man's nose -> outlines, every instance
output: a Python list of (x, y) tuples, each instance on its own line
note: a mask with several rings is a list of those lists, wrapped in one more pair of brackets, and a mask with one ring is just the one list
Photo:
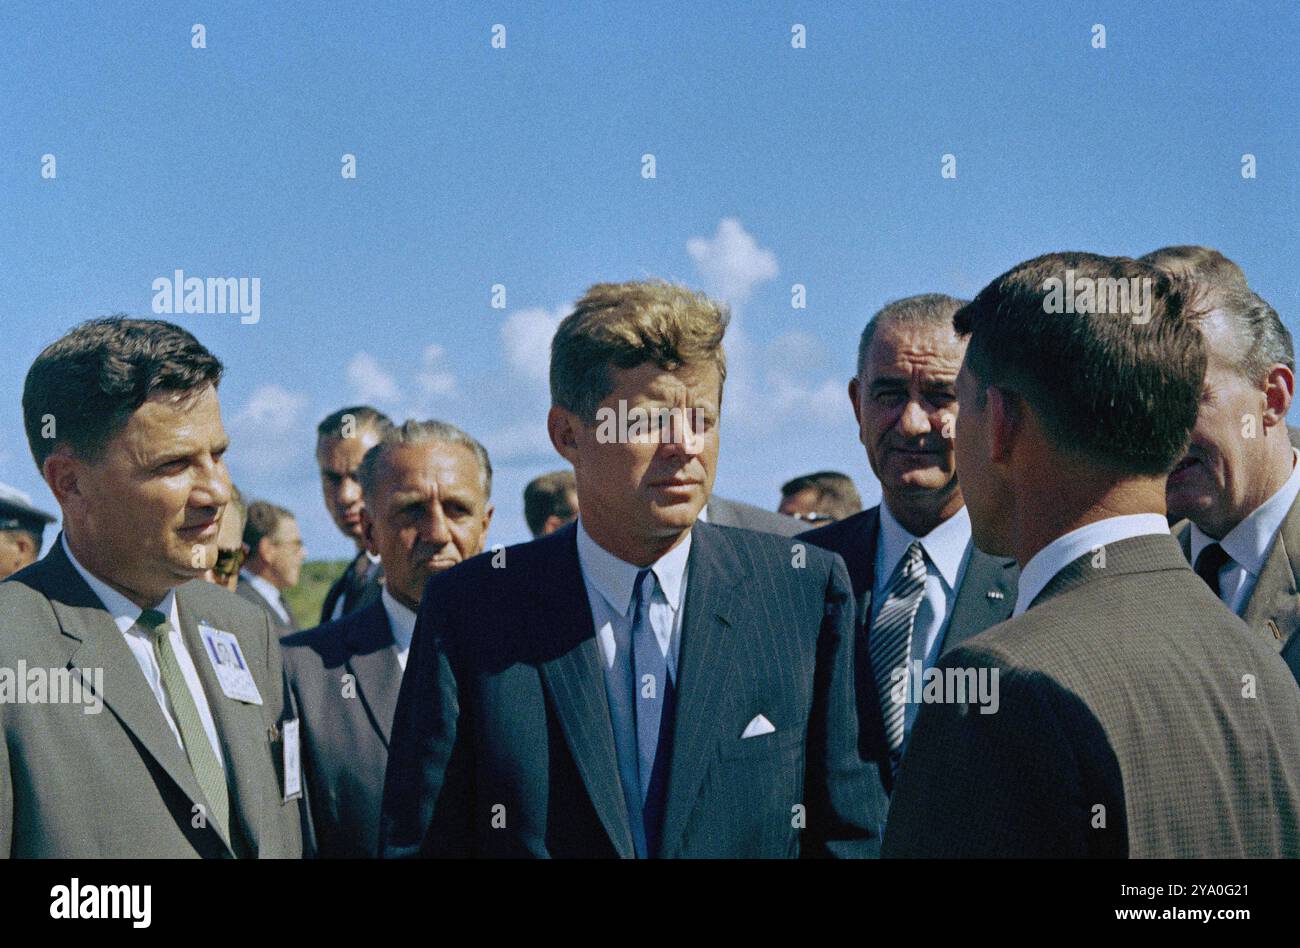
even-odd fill
[(907, 403), (902, 412), (897, 425), (900, 433), (910, 436), (917, 436), (930, 433), (932, 429), (929, 415), (915, 398)]
[(342, 478), (338, 491), (338, 499), (340, 504), (351, 505), (361, 498), (361, 489), (358, 480), (354, 477), (350, 476)]

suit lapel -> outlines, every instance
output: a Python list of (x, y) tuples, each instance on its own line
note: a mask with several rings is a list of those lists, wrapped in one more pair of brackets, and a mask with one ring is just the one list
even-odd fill
[(391, 737), (391, 728), (402, 678), (402, 669), (397, 657), (394, 641), (386, 611), (381, 603), (376, 603), (364, 609), (364, 618), (349, 629), (347, 635), (349, 657), (345, 664), (356, 682), (358, 694), (368, 711), (371, 719), (387, 750)]
[(1253, 629), (1264, 633), (1277, 650), (1282, 651), (1295, 634), (1300, 622), (1300, 598), (1297, 594), (1297, 577), (1300, 573), (1300, 497), (1289, 511), (1272, 545), (1243, 615), (1243, 620)]
[[(190, 609), (183, 587), (176, 589), (177, 608), (182, 628), (182, 637), (200, 679), (224, 753), (228, 787), (232, 789), (231, 821), (238, 820), (252, 855), (256, 855), (260, 840), (259, 814), (265, 809), (264, 790), (258, 779), (262, 773), (269, 739), (260, 706), (225, 697), (197, 627), (200, 621), (227, 632), (214, 617), (198, 615)], [(269, 698), (265, 689), (278, 686), (278, 681), (259, 684), (264, 702)], [(240, 636), (240, 643), (247, 659), (247, 641)]]
[(687, 572), (687, 588), (682, 625), (669, 779), (660, 856), (673, 857), (705, 774), (714, 758), (723, 704), (727, 696), (733, 654), (737, 644), (744, 606), (735, 591), (745, 589), (748, 571), (721, 533), (702, 523), (696, 523)]
[(1015, 584), (1011, 582), (1008, 568), (1013, 562), (989, 556), (972, 545), (968, 564), (957, 593), (951, 618), (948, 623), (940, 654), (945, 654), (974, 635), (1010, 617), (1015, 603)]
[(69, 658), (69, 666), (81, 670), (86, 685), (93, 681), (92, 670), (103, 669), (104, 692), (100, 697), (127, 730), (193, 804), (204, 799), (189, 761), (162, 713), (154, 694), (121, 632), (100, 601), (67, 558), (60, 537), (44, 561), (48, 569), (42, 571), (42, 592), (48, 597), (63, 633), (78, 643)]
[(617, 757), (594, 625), (577, 555), (575, 526), (571, 525), (556, 533), (554, 540), (563, 551), (554, 571), (538, 577), (533, 615), (543, 618), (537, 627), (546, 639), (545, 650), (539, 661), (539, 671), (579, 773), (598, 817), (618, 854), (624, 858), (634, 858), (635, 851), (618, 768)]

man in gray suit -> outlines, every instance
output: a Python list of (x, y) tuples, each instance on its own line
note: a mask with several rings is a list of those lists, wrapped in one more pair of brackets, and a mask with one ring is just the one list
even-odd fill
[(956, 329), (971, 338), (956, 385), (962, 408), (955, 452), (978, 546), (1022, 564), (1014, 616), (952, 651), (940, 663), (899, 774), (883, 845), (886, 856), (1153, 857), (1300, 856), (1300, 688), (1274, 650), (1221, 604), (1191, 570), (1165, 524), (1165, 480), (1185, 448), (1197, 416), (1206, 364), (1204, 341), (1178, 282), (1139, 261), (1068, 252), (1032, 259), (994, 281), (955, 315)]
[(311, 819), (304, 848), (320, 857), (373, 857), (378, 854), (380, 809), (393, 717), (424, 587), (430, 577), (482, 552), (493, 511), (490, 498), (491, 468), (486, 450), (468, 434), (443, 421), (409, 421), (387, 433), (364, 457), (357, 472), (364, 495), (363, 534), (368, 550), (381, 558), (386, 578), (380, 601), (317, 628), (283, 639), (286, 672), (303, 722), (303, 744)]
[(0, 584), (0, 690), (22, 668), (27, 682), (49, 682), (20, 703), (0, 700), (0, 855), (18, 857), (300, 857), (301, 851), (296, 761), (282, 751), (281, 734), (291, 729), (278, 640), (263, 612), (199, 579), (215, 560), (219, 521), (231, 491), (224, 460), (227, 444), (217, 396), (222, 364), (186, 331), (166, 322), (115, 317), (82, 324), (43, 351), (27, 374), (22, 407), (30, 449), (62, 512), (64, 529), (48, 556)]
[(297, 631), (299, 627), (283, 592), (297, 585), (305, 552), (297, 522), (292, 513), (285, 508), (262, 501), (256, 501), (248, 506), (242, 542), (249, 552), (235, 590), (237, 594), (265, 610), (282, 635)]
[(1170, 518), (1188, 518), (1174, 529), (1184, 553), (1215, 595), (1280, 653), (1300, 680), (1300, 586), (1300, 456), (1286, 434), (1286, 419), (1294, 395), (1295, 365), (1291, 336), (1272, 307), (1248, 288), (1231, 286), (1201, 287), (1207, 314), (1199, 321), (1208, 353), (1205, 390), (1189, 448), (1170, 475), (1166, 489)]
[(942, 656), (972, 636), (1009, 617), (1015, 604), (1018, 573), (1014, 560), (991, 556), (975, 548), (954, 460), (953, 433), (959, 409), (954, 384), (966, 344), (953, 331), (952, 318), (964, 301), (940, 294), (924, 294), (889, 303), (865, 325), (858, 348), (858, 373), (849, 382), (848, 393), (871, 469), (881, 484), (883, 504), (803, 535), (803, 539), (842, 555), (848, 567), (858, 605), (856, 676), (861, 739), (866, 753), (878, 762), (886, 790), (890, 789), (920, 704), (921, 694), (904, 695), (895, 687), (900, 673), (907, 682), (911, 669), (930, 670)]

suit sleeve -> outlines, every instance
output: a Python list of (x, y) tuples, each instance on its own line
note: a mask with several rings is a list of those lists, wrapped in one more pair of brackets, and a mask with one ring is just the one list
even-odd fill
[[(889, 813), (883, 849), (884, 857), (938, 858), (985, 857), (1076, 857), (1088, 855), (1089, 808), (1084, 799), (1082, 775), (1059, 717), (1053, 694), (1059, 688), (1040, 674), (1008, 672), (976, 649), (958, 648), (943, 659), (937, 668), (998, 668), (996, 711), (986, 714), (978, 704), (923, 703), (908, 742)], [(1123, 812), (1109, 816), (1122, 824)]]
[(854, 686), (855, 652), (855, 608), (850, 581), (843, 560), (836, 554), (824, 596), (824, 613), (818, 638), (813, 703), (808, 732), (805, 794), (809, 816), (800, 851), (804, 857), (872, 858), (880, 854), (880, 828), (887, 803), (876, 764), (864, 760), (859, 750), (858, 725)]
[(472, 855), (472, 830), (473, 796), (470, 782), (473, 735), (463, 727), (451, 625), (447, 610), (432, 608), (440, 587), (437, 576), (426, 587), (398, 697), (381, 806), (380, 858), (461, 857)]
[(298, 801), (303, 858), (317, 858), (318, 846), (315, 830), (308, 770), (311, 764), (308, 749), (308, 738), (306, 722), (302, 721), (300, 700), (297, 689), (297, 670), (291, 651), (280, 647), (284, 658), (284, 673), (285, 709), (283, 718), (287, 720), (299, 719), (300, 783), (303, 797)]

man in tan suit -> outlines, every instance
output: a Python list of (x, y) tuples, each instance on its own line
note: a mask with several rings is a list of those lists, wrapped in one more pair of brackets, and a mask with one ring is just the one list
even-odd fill
[(217, 396), (222, 364), (187, 331), (166, 322), (117, 317), (84, 323), (45, 349), (27, 374), (23, 398), (24, 421), (33, 457), (62, 510), (64, 528), (47, 557), (0, 584), (0, 857), (300, 857), (299, 772), (281, 737), (297, 729), (286, 710), (286, 690), (277, 638), (263, 612), (199, 578), (215, 562), (220, 520), (231, 493), (224, 458), (227, 444)]

